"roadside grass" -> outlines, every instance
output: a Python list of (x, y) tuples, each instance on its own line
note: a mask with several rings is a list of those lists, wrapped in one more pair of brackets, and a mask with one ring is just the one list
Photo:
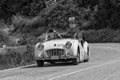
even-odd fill
[[(18, 67), (19, 66), (23, 66), (34, 63), (34, 57), (33, 50), (34, 52), (33, 47), (27, 46), (27, 47), (13, 49), (11, 48), (12, 49), (8, 48), (4, 49), (2, 53), (0, 53), (0, 70), (11, 68)], [(26, 51), (25, 49), (26, 48)]]

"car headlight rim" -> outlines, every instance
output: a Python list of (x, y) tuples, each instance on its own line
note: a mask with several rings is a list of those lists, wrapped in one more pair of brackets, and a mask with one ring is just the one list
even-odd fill
[(66, 41), (65, 47), (68, 49), (70, 49), (72, 45), (72, 44), (69, 40), (67, 43)]
[(38, 50), (43, 50), (44, 49), (44, 45), (43, 44), (39, 44), (37, 47)]

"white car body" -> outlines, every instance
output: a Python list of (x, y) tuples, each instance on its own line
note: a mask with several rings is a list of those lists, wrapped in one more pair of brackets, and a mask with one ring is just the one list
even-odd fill
[[(42, 43), (37, 43), (35, 47), (35, 58), (37, 62), (38, 66), (43, 66), (43, 63), (46, 62), (55, 63), (53, 62), (61, 61), (65, 62), (69, 61), (73, 61), (73, 63), (77, 64), (81, 61), (88, 61), (89, 57), (89, 46), (87, 42), (85, 40), (83, 44), (82, 45), (82, 40), (67, 38), (66, 39), (62, 38), (61, 39), (49, 40)], [(66, 44), (67, 42), (72, 44), (69, 49), (68, 47), (67, 49)], [(43, 45), (45, 47), (41, 50), (40, 48), (39, 50), (39, 45)]]

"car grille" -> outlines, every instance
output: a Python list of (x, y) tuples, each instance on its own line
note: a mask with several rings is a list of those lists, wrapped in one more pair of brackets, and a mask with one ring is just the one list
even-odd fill
[(48, 50), (46, 51), (48, 56), (60, 56), (65, 54), (65, 50), (61, 49), (50, 49), (52, 50)]

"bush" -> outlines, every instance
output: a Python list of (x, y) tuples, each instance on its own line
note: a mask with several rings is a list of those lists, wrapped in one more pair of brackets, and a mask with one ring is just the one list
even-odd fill
[[(14, 49), (10, 48), (12, 49), (9, 48), (4, 50), (2, 54), (0, 54), (0, 69), (10, 68), (13, 67), (20, 66), (32, 63), (34, 62), (34, 59), (33, 50), (34, 52), (33, 47), (27, 46), (25, 51), (25, 47)], [(22, 50), (22, 54), (21, 52)], [(20, 51), (17, 51), (18, 50)]]
[(92, 42), (96, 43), (97, 41), (97, 43), (104, 42), (120, 42), (120, 30), (118, 29), (119, 30), (107, 29), (102, 29), (100, 30), (87, 30), (83, 32), (85, 33), (83, 33), (85, 37), (88, 42)]

